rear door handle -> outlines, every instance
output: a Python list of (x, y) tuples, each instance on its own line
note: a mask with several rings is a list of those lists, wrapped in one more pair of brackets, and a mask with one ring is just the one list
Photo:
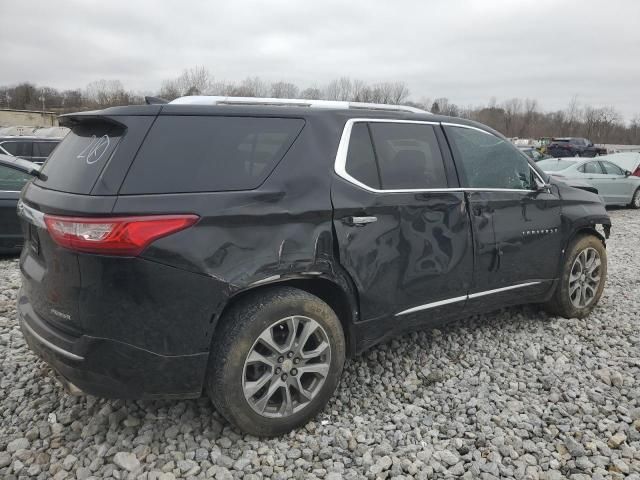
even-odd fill
[(364, 226), (368, 224), (373, 223), (377, 221), (377, 216), (350, 216), (342, 219), (342, 222), (348, 225), (355, 226)]

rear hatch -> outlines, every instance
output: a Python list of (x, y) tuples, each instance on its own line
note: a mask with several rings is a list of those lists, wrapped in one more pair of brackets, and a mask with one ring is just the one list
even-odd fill
[[(117, 191), (144, 137), (155, 119), (159, 107), (133, 107), (91, 112), (63, 117), (61, 123), (71, 128), (70, 132), (45, 163), (38, 178), (27, 185), (22, 194), (19, 209), (25, 241), (20, 263), (23, 276), (23, 293), (29, 299), (30, 307), (38, 318), (72, 335), (78, 335), (84, 332), (79, 304), (81, 281), (78, 253), (60, 246), (54, 241), (45, 224), (45, 214), (68, 216), (97, 216), (110, 214), (115, 203)], [(133, 109), (136, 115), (125, 115)]]

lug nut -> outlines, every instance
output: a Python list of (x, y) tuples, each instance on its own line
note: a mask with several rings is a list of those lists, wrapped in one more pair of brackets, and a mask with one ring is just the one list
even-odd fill
[(284, 357), (282, 356), (280, 356), (277, 361), (280, 363), (282, 363), (284, 361)]
[(279, 367), (275, 369), (275, 373), (276, 375), (280, 374), (282, 370), (281, 371), (281, 367), (280, 369)]
[(293, 356), (293, 352), (288, 352), (287, 356), (288, 358), (292, 358)]
[(288, 377), (286, 373), (283, 373), (281, 377), (282, 380), (285, 381), (286, 381), (287, 377)]
[(296, 370), (295, 368), (291, 370), (290, 373), (290, 374), (294, 376), (297, 375), (298, 371), (297, 373), (297, 368)]
[(296, 357), (293, 361), (296, 365), (300, 363), (300, 359)]

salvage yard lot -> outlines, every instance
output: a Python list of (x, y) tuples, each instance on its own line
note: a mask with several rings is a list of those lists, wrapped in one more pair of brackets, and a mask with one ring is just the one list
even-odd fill
[(375, 348), (347, 363), (340, 387), (326, 410), (313, 422), (286, 437), (264, 440), (238, 434), (216, 413), (207, 398), (190, 401), (111, 401), (88, 397), (71, 397), (54, 381), (47, 366), (26, 348), (16, 320), (15, 298), (20, 281), (17, 259), (0, 260), (0, 478), (140, 478), (144, 479), (201, 478), (486, 478), (575, 479), (640, 477), (640, 211), (612, 210), (613, 231), (608, 243), (609, 273), (604, 295), (591, 316), (583, 320), (555, 318), (532, 306), (504, 310), (457, 322), (440, 330), (407, 335)]

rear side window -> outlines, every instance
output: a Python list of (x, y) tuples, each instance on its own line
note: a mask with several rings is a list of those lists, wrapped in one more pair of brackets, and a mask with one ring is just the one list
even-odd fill
[(470, 128), (446, 126), (446, 131), (453, 148), (458, 166), (462, 167), (466, 180), (466, 186), (473, 188), (504, 189), (531, 190), (535, 188), (534, 174), (525, 156), (514, 146), (509, 142), (490, 133)]
[(0, 165), (0, 191), (21, 191), (25, 184), (31, 179), (30, 175), (8, 167)]
[(600, 167), (598, 162), (589, 162), (579, 167), (579, 169), (578, 170), (583, 173), (592, 174), (601, 174), (603, 173)]
[(290, 147), (304, 125), (304, 120), (287, 118), (230, 117), (214, 116), (159, 116), (143, 144), (123, 184), (120, 193), (125, 194), (179, 193), (192, 192), (244, 190), (257, 188), (268, 176)]
[(379, 175), (372, 143), (367, 124), (363, 122), (353, 124), (351, 133), (345, 169), (347, 173), (360, 182), (370, 187), (377, 189), (381, 188)]
[(89, 122), (75, 126), (49, 157), (42, 168), (46, 180), (37, 179), (35, 183), (40, 184), (46, 188), (65, 192), (81, 194), (89, 194), (104, 167), (114, 152), (124, 133), (124, 128), (97, 122)]

